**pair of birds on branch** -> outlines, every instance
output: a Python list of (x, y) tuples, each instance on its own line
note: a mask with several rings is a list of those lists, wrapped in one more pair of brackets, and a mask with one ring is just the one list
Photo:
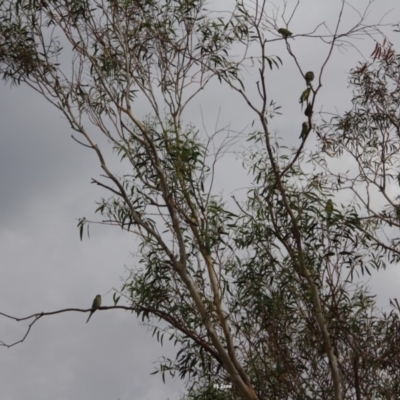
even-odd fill
[[(303, 107), (303, 102), (306, 102), (307, 104), (305, 111), (305, 115), (310, 118), (312, 115), (312, 105), (308, 100), (311, 93), (311, 83), (314, 79), (314, 75), (313, 71), (308, 71), (304, 76), (307, 86), (307, 88), (303, 91), (301, 95), (300, 100), (301, 107)], [(303, 141), (305, 138), (309, 131), (309, 126), (308, 122), (303, 122), (300, 137)]]
[[(304, 78), (306, 82), (307, 87), (301, 94), (299, 103), (303, 106), (303, 102), (306, 102), (308, 107), (308, 104), (309, 106), (308, 100), (311, 93), (311, 83), (314, 79), (314, 75), (313, 71), (308, 71), (304, 76)], [(306, 113), (304, 114), (308, 116)]]

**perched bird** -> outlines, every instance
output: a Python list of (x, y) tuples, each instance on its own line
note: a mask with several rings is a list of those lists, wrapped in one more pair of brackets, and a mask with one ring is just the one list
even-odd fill
[(307, 122), (303, 122), (302, 124), (302, 128), (301, 133), (299, 139), (300, 137), (303, 141), (305, 139), (308, 133), (309, 129), (309, 127)]
[(329, 199), (326, 204), (325, 209), (326, 215), (327, 213), (327, 218), (330, 219), (332, 215), (333, 211), (334, 208), (333, 203), (331, 199)]
[(92, 309), (86, 323), (88, 323), (89, 320), (94, 312), (101, 306), (102, 300), (101, 295), (98, 294), (93, 301), (92, 305)]
[(299, 103), (300, 103), (303, 108), (303, 102), (308, 102), (308, 99), (311, 92), (311, 90), (309, 87), (303, 91), (301, 95)]
[(310, 86), (310, 83), (313, 81), (314, 77), (314, 73), (312, 71), (308, 71), (305, 75), (305, 78), (307, 86)]
[(304, 113), (306, 115), (304, 116), (311, 117), (313, 112), (312, 105), (311, 103), (308, 103), (307, 107), (306, 108)]
[(292, 32), (287, 29), (283, 28), (279, 28), (281, 29), (278, 29), (278, 33), (280, 33), (285, 39), (291, 36), (292, 36)]

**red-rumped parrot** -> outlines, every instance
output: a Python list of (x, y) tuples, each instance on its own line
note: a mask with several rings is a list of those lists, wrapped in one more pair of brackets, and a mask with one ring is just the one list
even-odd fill
[(314, 77), (314, 73), (312, 71), (308, 71), (305, 75), (305, 78), (307, 86), (310, 86), (310, 83), (313, 81)]
[(292, 36), (292, 32), (287, 29), (283, 28), (279, 28), (281, 29), (278, 29), (278, 33), (280, 33), (285, 39), (291, 36)]
[(300, 137), (303, 141), (305, 139), (309, 129), (308, 123), (307, 122), (303, 122), (302, 124), (302, 128), (301, 133), (299, 139)]
[(101, 306), (102, 300), (101, 295), (98, 294), (93, 301), (92, 305), (92, 309), (86, 323), (88, 323), (90, 318), (91, 318), (92, 314)]
[(303, 102), (308, 102), (308, 99), (310, 95), (311, 91), (311, 90), (309, 87), (303, 91), (301, 95), (299, 103), (300, 103), (303, 108)]
[(304, 113), (306, 115), (304, 116), (311, 117), (313, 112), (312, 105), (311, 103), (308, 103), (307, 107), (306, 108)]
[(330, 219), (332, 215), (334, 208), (333, 203), (331, 199), (329, 199), (326, 204), (325, 209), (328, 219)]

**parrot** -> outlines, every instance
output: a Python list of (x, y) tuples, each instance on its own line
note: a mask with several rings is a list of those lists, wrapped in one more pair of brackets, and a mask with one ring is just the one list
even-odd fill
[(311, 103), (308, 103), (307, 107), (306, 108), (304, 113), (306, 115), (304, 116), (311, 117), (313, 112)]
[(301, 95), (299, 103), (303, 106), (303, 102), (306, 101), (307, 103), (310, 93), (311, 93), (311, 89), (309, 87), (303, 91)]
[(283, 28), (281, 28), (277, 30), (278, 32), (279, 33), (286, 39), (291, 36), (292, 36), (292, 32), (287, 29)]
[(302, 128), (300, 137), (298, 138), (301, 138), (303, 141), (306, 137), (309, 129), (308, 123), (307, 122), (303, 122), (302, 124)]
[(88, 323), (88, 322), (92, 315), (96, 310), (97, 309), (101, 306), (102, 300), (102, 299), (100, 294), (98, 294), (93, 301), (92, 305), (92, 309), (86, 323)]
[(331, 199), (329, 199), (326, 204), (325, 209), (328, 219), (330, 219), (332, 215), (333, 211), (334, 208), (333, 203)]
[(305, 75), (305, 79), (308, 87), (309, 85), (310, 87), (310, 83), (313, 81), (314, 77), (314, 73), (312, 71), (308, 71)]

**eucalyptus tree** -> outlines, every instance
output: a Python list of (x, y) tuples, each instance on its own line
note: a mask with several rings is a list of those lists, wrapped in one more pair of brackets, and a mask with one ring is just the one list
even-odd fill
[[(326, 66), (336, 48), (346, 47), (353, 37), (382, 37), (377, 25), (364, 25), (363, 14), (351, 29), (341, 30), (341, 21), (347, 2), (337, 1), (340, 7), (333, 31), (323, 24), (300, 33), (289, 25), (300, 8), (300, 1), (290, 11), (286, 2), (278, 2), (275, 9), (266, 1), (236, 2), (230, 11), (207, 10), (204, 0), (0, 0), (0, 70), (5, 81), (29, 86), (45, 97), (70, 122), (74, 140), (96, 153), (104, 178), (92, 180), (112, 196), (100, 200), (96, 211), (103, 217), (102, 223), (117, 226), (139, 238), (139, 261), (120, 291), (144, 323), (152, 324), (159, 341), (166, 335), (180, 347), (175, 360), (163, 359), (158, 372), (179, 376), (187, 382), (187, 399), (237, 399), (393, 398), (399, 392), (398, 317), (394, 311), (387, 315), (377, 312), (373, 296), (357, 283), (358, 274), (385, 267), (385, 261), (398, 262), (398, 241), (381, 239), (384, 226), (399, 226), (397, 199), (391, 198), (387, 189), (397, 167), (398, 136), (389, 136), (389, 128), (400, 126), (394, 109), (398, 92), (387, 92), (385, 78), (359, 69), (352, 75), (363, 92), (354, 97), (356, 111), (330, 121), (323, 120), (315, 110)], [(272, 128), (282, 110), (269, 94), (268, 73), (282, 68), (282, 57), (269, 53), (269, 45), (276, 41), (291, 58), (305, 87), (301, 100), (305, 115), (299, 142), (290, 149), (275, 138)], [(227, 130), (208, 135), (190, 120), (188, 109), (211, 84), (230, 89), (233, 95), (243, 99), (254, 116), (245, 134), (230, 136)], [(250, 171), (251, 183), (245, 200), (218, 194), (214, 183), (218, 162), (231, 146), (243, 145), (243, 167)], [(326, 58), (310, 72), (302, 66), (297, 54), (296, 39), (319, 40), (326, 44)], [(329, 158), (342, 157), (345, 152), (357, 160), (360, 172), (355, 176), (337, 174), (330, 167)], [(129, 172), (121, 176), (112, 170), (96, 137), (102, 133)], [(369, 197), (358, 193), (359, 187), (375, 187), (389, 204), (385, 210), (374, 209)], [(357, 197), (342, 205), (333, 196), (335, 191), (352, 190)], [(250, 90), (245, 71), (257, 77), (256, 91)], [(81, 218), (78, 225), (81, 237), (91, 221)], [(374, 102), (375, 114), (365, 113), (365, 105)], [(382, 60), (382, 46), (377, 46), (376, 60)], [(306, 147), (316, 137), (317, 150)], [(226, 136), (214, 149), (219, 134)], [(393, 65), (393, 79), (398, 78)]]

